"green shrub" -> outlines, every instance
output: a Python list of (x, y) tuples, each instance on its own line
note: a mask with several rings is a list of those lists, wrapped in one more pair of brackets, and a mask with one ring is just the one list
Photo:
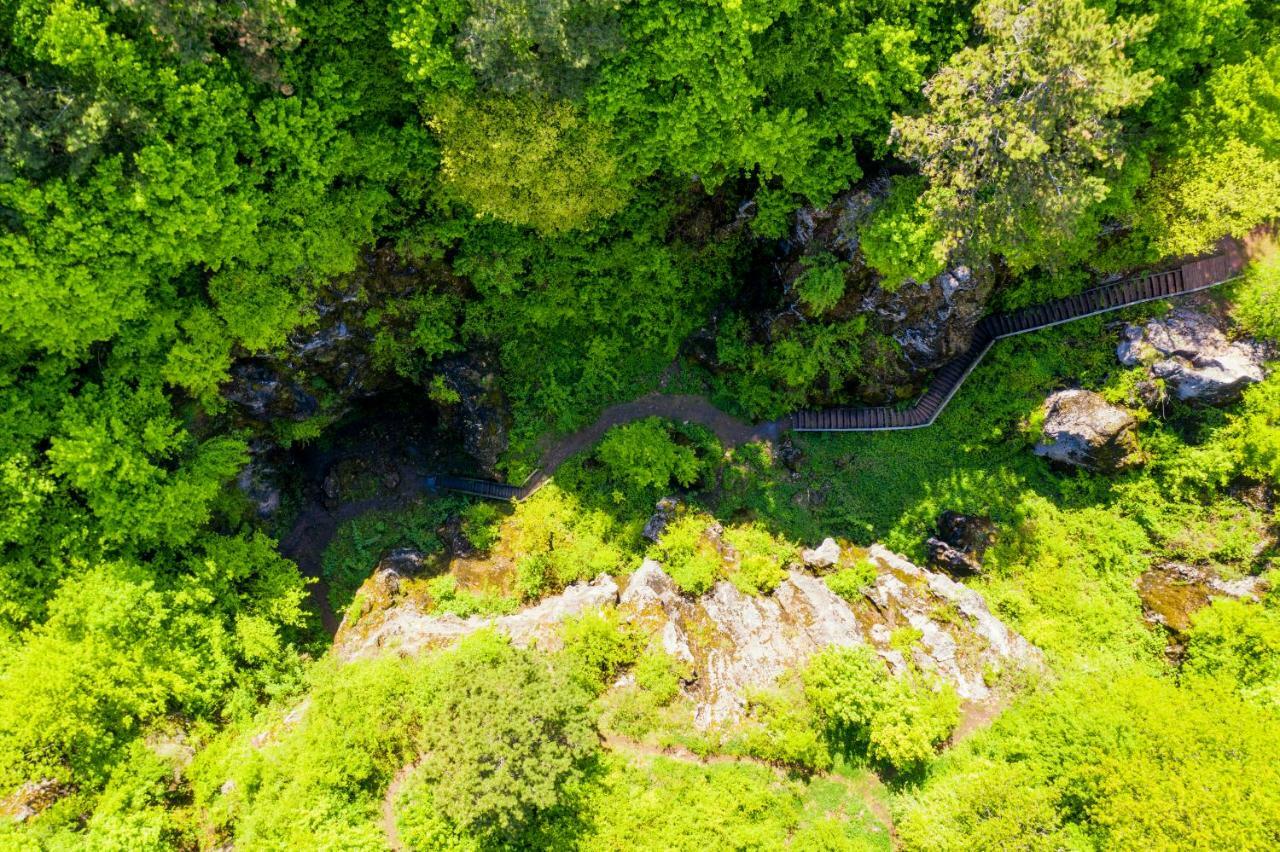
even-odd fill
[(662, 565), (665, 571), (683, 592), (693, 595), (700, 595), (710, 590), (724, 572), (723, 561), (715, 545), (706, 536), (709, 520), (705, 515), (689, 512), (669, 523), (658, 544), (650, 552)]
[(518, 607), (518, 603), (513, 599), (494, 592), (484, 592), (478, 593), (460, 589), (454, 576), (446, 574), (428, 580), (426, 585), (431, 601), (432, 612), (453, 614), (463, 618), (473, 615), (495, 615), (513, 613)]
[(896, 829), (905, 848), (933, 851), (995, 848), (1194, 849), (1265, 849), (1275, 844), (1274, 814), (1280, 810), (1280, 745), (1274, 735), (1277, 715), (1203, 681), (1179, 688), (1168, 679), (1111, 670), (1072, 678), (1048, 692), (1022, 699), (990, 727), (967, 740), (938, 763), (900, 811)]
[(561, 636), (564, 644), (563, 655), (579, 683), (595, 693), (600, 693), (614, 681), (622, 668), (634, 662), (639, 654), (642, 638), (637, 631), (621, 619), (616, 609), (609, 609), (585, 612), (579, 616), (565, 619), (561, 627)]
[(653, 417), (609, 429), (596, 449), (594, 454), (608, 470), (612, 479), (622, 485), (625, 494), (662, 492), (674, 484), (685, 488), (696, 482), (702, 471), (702, 464), (693, 448), (676, 442), (669, 424), (660, 418)]
[(462, 513), (462, 527), (468, 541), (480, 551), (489, 551), (500, 538), (500, 525), (505, 515), (497, 506), (490, 502), (476, 501), (465, 508)]
[(852, 566), (841, 568), (835, 572), (823, 577), (824, 582), (834, 593), (849, 603), (854, 604), (863, 599), (863, 591), (875, 582), (878, 572), (874, 564), (868, 559), (860, 559)]
[(741, 592), (754, 595), (771, 592), (786, 578), (786, 565), (796, 552), (795, 546), (772, 535), (764, 526), (756, 523), (729, 526), (724, 533), (724, 539), (736, 552), (738, 559), (737, 567), (728, 577)]
[(813, 316), (820, 316), (838, 304), (843, 296), (845, 288), (844, 271), (845, 267), (834, 255), (825, 253), (815, 256), (807, 255), (801, 259), (805, 270), (795, 282), (795, 287), (801, 301), (806, 305)]
[(785, 690), (766, 690), (753, 693), (748, 697), (742, 747), (747, 754), (773, 764), (804, 772), (821, 772), (830, 768), (832, 760), (827, 744), (808, 707), (803, 700)]
[(650, 695), (659, 706), (668, 704), (679, 695), (682, 680), (689, 676), (686, 666), (668, 654), (658, 651), (651, 651), (641, 655), (637, 661), (634, 670), (636, 685)]
[(925, 200), (926, 180), (914, 176), (895, 180), (888, 196), (859, 231), (862, 250), (870, 266), (883, 276), (881, 286), (892, 293), (908, 279), (925, 283), (945, 269), (945, 258), (942, 242), (943, 234)]
[(1237, 292), (1234, 313), (1241, 325), (1254, 336), (1271, 341), (1280, 341), (1280, 250), (1273, 249), (1249, 267)]
[(1220, 681), (1224, 687), (1258, 700), (1274, 709), (1280, 709), (1280, 612), (1270, 606), (1220, 598), (1192, 615), (1192, 627), (1187, 636), (1186, 655), (1181, 672), (1184, 679), (1208, 678)]
[(830, 648), (814, 656), (803, 675), (805, 695), (827, 728), (830, 743), (846, 752), (864, 752), (871, 759), (903, 771), (916, 771), (931, 759), (959, 722), (959, 699), (949, 684), (931, 683), (915, 672), (908, 672), (896, 678), (890, 676), (883, 662), (868, 647)]
[(627, 557), (619, 545), (620, 533), (618, 520), (610, 513), (586, 506), (554, 483), (549, 483), (527, 499), (517, 504), (510, 521), (504, 525), (505, 548), (518, 555), (516, 587), (525, 601), (556, 592), (575, 581), (593, 578), (603, 573), (620, 571)]

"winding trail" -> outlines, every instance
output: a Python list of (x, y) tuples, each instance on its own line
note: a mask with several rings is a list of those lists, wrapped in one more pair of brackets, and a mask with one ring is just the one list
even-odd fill
[(708, 428), (728, 449), (754, 441), (776, 441), (784, 431), (875, 431), (920, 428), (932, 424), (973, 369), (996, 340), (1151, 301), (1198, 292), (1238, 278), (1247, 262), (1247, 249), (1240, 241), (1224, 238), (1213, 255), (1191, 259), (1167, 270), (1124, 279), (1072, 296), (1006, 314), (990, 315), (979, 323), (969, 349), (937, 371), (926, 393), (910, 408), (836, 408), (819, 411), (802, 411), (775, 420), (752, 425), (722, 411), (703, 396), (654, 393), (604, 409), (594, 422), (544, 447), (538, 468), (525, 483), (519, 485), (405, 469), (396, 494), (346, 504), (331, 510), (315, 504), (304, 510), (280, 545), (281, 552), (295, 561), (306, 575), (317, 579), (310, 589), (325, 628), (332, 636), (340, 622), (329, 605), (320, 570), (321, 555), (339, 525), (366, 512), (401, 506), (423, 494), (451, 491), (497, 500), (522, 500), (547, 482), (567, 459), (594, 446), (610, 428), (653, 416), (695, 423)]

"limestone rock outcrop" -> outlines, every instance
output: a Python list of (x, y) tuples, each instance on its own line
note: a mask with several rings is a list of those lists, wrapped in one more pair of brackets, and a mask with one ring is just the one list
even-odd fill
[(1219, 320), (1203, 311), (1184, 306), (1174, 309), (1163, 317), (1151, 319), (1144, 324), (1127, 326), (1116, 355), (1124, 366), (1145, 365), (1153, 378), (1161, 379), (1179, 400), (1218, 405), (1234, 402), (1246, 387), (1264, 379), (1262, 348), (1254, 342), (1228, 339)]
[(423, 603), (413, 599), (396, 600), (392, 605), (365, 613), (353, 623), (344, 622), (335, 640), (333, 652), (340, 660), (349, 661), (366, 658), (389, 652), (412, 655), (448, 645), (482, 628), (491, 627), (507, 634), (515, 644), (522, 646), (534, 645), (551, 651), (559, 644), (558, 627), (567, 618), (617, 602), (618, 586), (609, 575), (602, 575), (591, 581), (575, 583), (561, 593), (510, 615), (491, 617), (472, 616), (465, 619), (449, 613), (437, 614), (428, 612)]
[(947, 681), (966, 702), (980, 703), (996, 699), (989, 678), (994, 673), (1041, 665), (1041, 653), (995, 617), (977, 593), (941, 574), (925, 570), (877, 545), (868, 550), (845, 549), (833, 541), (839, 563), (866, 559), (876, 570), (875, 578), (852, 603), (833, 592), (822, 578), (796, 566), (772, 593), (754, 596), (723, 580), (699, 598), (683, 594), (658, 562), (648, 558), (627, 580), (623, 591), (608, 574), (575, 585), (511, 616), (465, 618), (431, 612), (428, 603), (388, 588), (400, 574), (389, 564), (366, 583), (361, 595), (373, 601), (381, 589), (390, 596), (343, 622), (332, 651), (339, 660), (350, 661), (390, 653), (410, 655), (444, 647), (481, 628), (490, 627), (508, 634), (517, 645), (553, 650), (559, 647), (561, 622), (586, 611), (616, 604), (624, 617), (656, 646), (686, 664), (691, 675), (683, 688), (694, 707), (695, 722), (704, 728), (739, 719), (752, 691), (774, 685), (780, 675), (803, 666), (816, 653), (827, 647), (866, 645), (875, 651), (894, 674), (914, 667)]
[[(793, 569), (770, 596), (749, 596), (727, 582), (718, 582), (710, 593), (696, 600), (683, 596), (658, 563), (649, 559), (632, 575), (620, 598), (621, 609), (652, 632), (656, 644), (691, 668), (693, 679), (686, 689), (695, 704), (695, 723), (706, 728), (741, 716), (750, 690), (771, 686), (782, 673), (803, 666), (811, 656), (829, 646), (870, 645), (896, 674), (913, 664), (950, 682), (965, 701), (982, 702), (993, 697), (985, 678), (989, 672), (1041, 664), (1040, 652), (993, 616), (979, 594), (948, 578), (920, 568), (876, 545), (865, 556), (879, 572), (860, 600), (852, 604), (833, 593), (819, 577)], [(902, 643), (902, 630), (916, 641)]]
[(1056, 392), (1046, 400), (1043, 428), (1044, 441), (1035, 446), (1035, 453), (1056, 462), (1102, 472), (1116, 471), (1142, 463), (1136, 432), (1137, 420), (1128, 410), (1111, 404), (1098, 394), (1090, 391), (1074, 389)]

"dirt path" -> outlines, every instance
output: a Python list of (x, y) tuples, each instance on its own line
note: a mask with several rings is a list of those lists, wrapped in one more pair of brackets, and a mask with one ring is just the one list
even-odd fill
[[(711, 430), (726, 447), (734, 447), (756, 440), (776, 440), (787, 425), (786, 418), (753, 426), (720, 410), (702, 396), (652, 393), (633, 401), (609, 407), (590, 425), (550, 443), (542, 452), (539, 470), (530, 484), (535, 487), (546, 481), (569, 458), (594, 446), (611, 427), (654, 416), (699, 424)], [(321, 561), (325, 549), (340, 525), (368, 512), (403, 507), (426, 492), (428, 471), (406, 468), (400, 471), (400, 485), (394, 493), (329, 508), (315, 501), (304, 508), (279, 546), (281, 553), (296, 562), (305, 576), (316, 580), (309, 588), (309, 595), (326, 631), (331, 635), (336, 634), (341, 618), (329, 606), (327, 585), (321, 578)]]
[(398, 827), (396, 823), (395, 800), (401, 788), (418, 764), (416, 762), (405, 766), (400, 769), (389, 785), (382, 801), (381, 810), (381, 826), (389, 847), (394, 852), (402, 852), (405, 848), (398, 832)]
[[(704, 765), (741, 764), (753, 764), (769, 770), (779, 777), (787, 777), (787, 770), (754, 757), (722, 754), (703, 756), (679, 746), (658, 747), (649, 745), (614, 734), (602, 734), (602, 742), (609, 751), (631, 755), (649, 757), (661, 757)], [(840, 784), (861, 801), (875, 819), (886, 828), (892, 841), (896, 843), (896, 834), (892, 815), (886, 805), (878, 797), (876, 788), (882, 786), (878, 776), (869, 772), (865, 778), (856, 780), (835, 773), (818, 772), (812, 776)]]
[(303, 575), (316, 581), (308, 587), (310, 599), (320, 617), (323, 626), (330, 636), (336, 634), (341, 620), (329, 604), (327, 583), (322, 579), (321, 564), (324, 551), (341, 524), (370, 512), (398, 508), (409, 504), (423, 494), (425, 475), (417, 469), (406, 467), (399, 471), (399, 485), (394, 492), (329, 508), (318, 502), (311, 503), (299, 514), (289, 532), (279, 543), (279, 551), (298, 565)]
[(677, 421), (696, 423), (712, 431), (727, 449), (755, 441), (776, 441), (790, 423), (789, 417), (752, 425), (719, 409), (703, 396), (683, 394), (671, 395), (654, 392), (637, 399), (605, 408), (594, 422), (568, 435), (544, 444), (540, 457), (539, 468), (531, 484), (535, 486), (549, 479), (558, 467), (573, 456), (594, 446), (610, 428), (650, 417), (660, 417)]

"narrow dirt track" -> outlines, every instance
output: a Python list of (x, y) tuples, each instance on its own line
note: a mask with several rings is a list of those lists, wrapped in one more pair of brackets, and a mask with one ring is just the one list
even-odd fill
[[(780, 777), (786, 777), (785, 769), (753, 757), (721, 754), (701, 756), (685, 748), (651, 746), (614, 734), (601, 735), (603, 743), (608, 750), (616, 753), (648, 757), (660, 757), (703, 765), (744, 764), (756, 765), (769, 770)], [(892, 815), (884, 803), (875, 796), (872, 788), (881, 784), (874, 774), (860, 782), (835, 773), (819, 772), (812, 776), (843, 785), (851, 794), (858, 797), (874, 818), (887, 829), (892, 840), (896, 835)]]

